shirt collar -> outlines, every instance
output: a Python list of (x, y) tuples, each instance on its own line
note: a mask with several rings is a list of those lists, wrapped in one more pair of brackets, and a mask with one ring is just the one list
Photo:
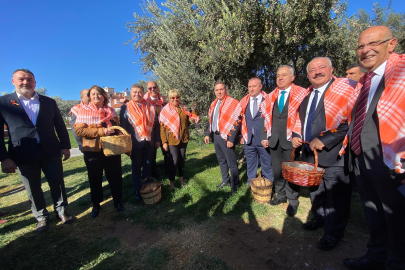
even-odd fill
[(291, 89), (291, 84), (287, 89), (283, 90), (279, 89), (279, 95), (283, 94), (282, 93), (282, 91), (285, 91), (285, 96), (288, 95)]
[[(256, 98), (257, 98), (257, 100), (261, 102), (263, 97), (262, 93), (259, 94), (259, 95), (255, 97)], [(250, 96), (250, 100), (253, 100), (254, 98), (254, 97)]]
[(20, 99), (29, 101), (29, 100), (33, 101), (31, 100), (39, 99), (38, 93), (36, 92), (34, 92), (34, 96), (33, 97), (29, 99), (24, 96), (16, 91), (17, 97)]
[(379, 66), (375, 71), (374, 69), (374, 73), (379, 76), (382, 76), (384, 74), (387, 62), (387, 60)]
[(323, 94), (323, 93), (326, 89), (326, 88), (329, 84), (331, 82), (332, 78), (331, 77), (330, 81), (329, 81), (325, 84), (322, 86), (318, 88), (314, 88), (313, 90), (317, 90), (321, 93), (319, 94)]

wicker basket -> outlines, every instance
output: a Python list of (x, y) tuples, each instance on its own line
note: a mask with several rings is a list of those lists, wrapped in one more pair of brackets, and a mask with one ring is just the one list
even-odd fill
[[(142, 197), (145, 204), (147, 204), (151, 205), (156, 204), (161, 201), (162, 198), (161, 193), (161, 183), (155, 179), (151, 177), (150, 177), (143, 179), (143, 185), (140, 191), (141, 197)], [(153, 182), (152, 182), (145, 184), (146, 179), (153, 179)]]
[[(300, 186), (304, 186), (306, 187), (319, 185), (322, 179), (323, 175), (325, 171), (323, 168), (318, 168), (318, 156), (317, 151), (314, 151), (315, 160), (315, 164), (299, 161), (294, 161), (294, 149), (292, 153), (290, 162), (282, 162), (282, 174), (284, 178), (290, 182)], [(309, 143), (305, 141), (303, 143)]]
[(121, 127), (117, 126), (113, 126), (108, 129), (117, 129), (121, 131), (124, 135), (109, 136), (105, 136), (100, 138), (102, 149), (103, 147), (103, 152), (105, 156), (119, 155), (121, 154), (130, 152), (132, 149), (131, 135), (124, 129)]
[(259, 171), (259, 176), (256, 178), (251, 180), (250, 185), (251, 183), (251, 188), (253, 197), (257, 202), (262, 203), (266, 203), (270, 202), (272, 194), (273, 182), (261, 176), (261, 174)]

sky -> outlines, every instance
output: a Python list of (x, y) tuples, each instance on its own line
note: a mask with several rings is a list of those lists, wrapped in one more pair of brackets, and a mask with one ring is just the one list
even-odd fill
[[(141, 72), (140, 63), (135, 63), (139, 58), (131, 44), (124, 46), (124, 43), (134, 36), (125, 26), (127, 22), (135, 21), (132, 13), (143, 14), (141, 7), (143, 1), (127, 0), (73, 0), (67, 1), (45, 0), (38, 1), (28, 0), (0, 0), (0, 92), (11, 92), (15, 89), (11, 82), (12, 72), (19, 68), (28, 68), (34, 73), (38, 87), (45, 87), (48, 91), (50, 96), (59, 96), (64, 100), (79, 99), (79, 91), (94, 85), (113, 87), (118, 92), (125, 90), (138, 81), (147, 79)], [(358, 9), (363, 8), (370, 13), (372, 9), (372, 4), (378, 1), (360, 0), (348, 0), (348, 15), (356, 13)], [(392, 9), (397, 12), (405, 12), (405, 0), (392, 0)], [(388, 6), (389, 0), (381, 0), (377, 2), (383, 7)], [(158, 4), (165, 1), (156, 0)]]

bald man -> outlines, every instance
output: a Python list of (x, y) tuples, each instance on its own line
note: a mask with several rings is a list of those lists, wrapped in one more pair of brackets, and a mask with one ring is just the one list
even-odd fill
[(368, 71), (360, 80), (355, 90), (355, 94), (348, 104), (349, 141), (346, 150), (349, 154), (349, 169), (354, 169), (358, 188), (370, 234), (370, 239), (367, 245), (368, 250), (365, 255), (356, 258), (344, 259), (344, 265), (350, 269), (405, 269), (405, 191), (404, 159), (405, 155), (405, 97), (404, 93), (405, 77), (405, 54), (399, 55), (393, 52), (397, 42), (389, 28), (384, 26), (377, 26), (366, 29), (359, 37), (357, 51), (357, 55), (360, 65)]
[(82, 105), (85, 104), (87, 105), (89, 102), (88, 91), (90, 90), (86, 89), (82, 89), (80, 93), (81, 102), (73, 107), (72, 107), (70, 112), (71, 116), (71, 121), (70, 119), (69, 124), (71, 127), (72, 132), (78, 145), (80, 150), (82, 149), (82, 138), (76, 135), (75, 131), (73, 127), (76, 121), (76, 117), (77, 113)]

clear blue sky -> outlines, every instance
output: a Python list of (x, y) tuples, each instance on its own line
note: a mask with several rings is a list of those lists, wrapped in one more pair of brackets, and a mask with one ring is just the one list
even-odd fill
[[(125, 24), (134, 20), (133, 13), (142, 14), (140, 6), (144, 1), (124, 0), (86, 0), (82, 1), (74, 0), (66, 1), (44, 0), (37, 1), (27, 0), (0, 0), (0, 91), (7, 92), (13, 91), (11, 80), (11, 72), (18, 68), (27, 68), (34, 72), (38, 86), (47, 88), (51, 96), (60, 96), (64, 99), (79, 99), (79, 90), (95, 85), (114, 87), (118, 91), (122, 91), (138, 81), (145, 78), (140, 72), (139, 64), (133, 64), (137, 59), (132, 45), (122, 45), (133, 36), (128, 32)], [(358, 8), (363, 8), (370, 12), (375, 1), (363, 0), (349, 0), (349, 14), (356, 13)], [(405, 0), (393, 0), (392, 7), (396, 12), (405, 12)], [(390, 0), (380, 0), (380, 6), (385, 7)]]

